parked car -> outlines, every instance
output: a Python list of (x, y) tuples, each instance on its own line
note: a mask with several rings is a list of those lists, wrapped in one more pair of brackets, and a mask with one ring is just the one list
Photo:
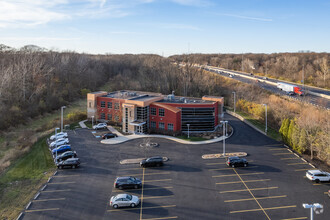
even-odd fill
[(226, 164), (231, 167), (235, 167), (244, 166), (244, 167), (248, 166), (248, 161), (247, 163), (246, 159), (235, 156), (233, 157), (228, 157)]
[(56, 162), (61, 162), (59, 161), (65, 160), (69, 158), (76, 158), (77, 156), (76, 152), (74, 151), (67, 151), (57, 156), (55, 159)]
[(54, 141), (56, 139), (67, 138), (68, 136), (69, 135), (65, 132), (62, 132), (58, 133), (56, 135), (52, 135), (50, 138), (50, 141)]
[(134, 188), (136, 189), (141, 187), (142, 185), (142, 181), (140, 179), (130, 176), (126, 176), (128, 177), (117, 177), (115, 181), (114, 182), (114, 187), (117, 188), (121, 189)]
[(104, 139), (108, 139), (118, 137), (118, 135), (113, 133), (105, 133), (107, 134), (103, 134), (102, 137)]
[(59, 139), (55, 141), (51, 142), (50, 147), (52, 148), (62, 145), (64, 145), (69, 143), (69, 139), (67, 138), (62, 138), (60, 139)]
[(52, 150), (52, 153), (54, 156), (57, 152), (57, 154), (61, 154), (67, 151), (71, 151), (72, 150), (70, 145), (62, 145)]
[(94, 131), (95, 130), (107, 128), (107, 124), (105, 123), (100, 123), (98, 124), (93, 126)]
[(152, 157), (145, 159), (144, 159), (140, 162), (140, 166), (143, 167), (161, 166), (163, 165), (163, 158), (159, 156), (154, 156), (156, 157)]
[(66, 168), (71, 167), (69, 168), (75, 169), (75, 168), (80, 166), (80, 159), (78, 158), (68, 158), (67, 160), (61, 161), (56, 164), (59, 169)]
[(309, 170), (306, 172), (306, 176), (309, 180), (314, 181), (317, 183), (324, 181), (330, 181), (330, 173), (319, 170)]
[(110, 202), (110, 206), (111, 206), (116, 209), (116, 208), (121, 207), (131, 207), (133, 208), (140, 204), (140, 199), (136, 196), (128, 194), (119, 194), (115, 196), (113, 196), (111, 197)]

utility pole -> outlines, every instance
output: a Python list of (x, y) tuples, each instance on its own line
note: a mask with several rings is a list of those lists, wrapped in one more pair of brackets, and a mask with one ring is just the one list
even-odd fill
[(242, 57), (241, 66), (241, 70), (243, 73), (243, 54), (242, 52)]
[(234, 114), (236, 111), (236, 92), (232, 92), (234, 95)]

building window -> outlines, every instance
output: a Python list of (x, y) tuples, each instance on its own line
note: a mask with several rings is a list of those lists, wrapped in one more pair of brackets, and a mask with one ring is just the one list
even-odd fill
[(174, 129), (174, 125), (170, 123), (168, 123), (168, 129), (169, 131), (173, 131)]
[(92, 102), (89, 102), (89, 108), (91, 108), (92, 104)]
[(105, 101), (101, 101), (101, 108), (105, 108)]
[(165, 128), (165, 123), (161, 122), (159, 122), (159, 129), (160, 129), (164, 130)]
[(119, 116), (117, 114), (115, 117), (115, 121), (118, 122), (119, 122)]
[(151, 115), (157, 116), (155, 115), (157, 115), (156, 112), (156, 108), (151, 108)]
[(108, 114), (108, 116), (107, 114), (108, 120), (112, 120), (112, 114)]
[(119, 103), (115, 103), (114, 108), (116, 110), (120, 109), (119, 108)]
[(112, 102), (107, 102), (108, 108), (110, 108), (111, 110), (112, 106)]
[(159, 110), (159, 116), (165, 116), (165, 110), (161, 108)]
[(101, 119), (105, 119), (105, 113), (101, 113)]
[(151, 121), (151, 128), (156, 128), (156, 122), (155, 121)]

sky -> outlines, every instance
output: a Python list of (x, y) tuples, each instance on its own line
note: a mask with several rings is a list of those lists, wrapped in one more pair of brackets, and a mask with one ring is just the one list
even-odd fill
[(270, 53), (308, 51), (321, 52), (330, 52), (330, 0), (49, 0), (0, 0), (0, 43), (17, 48), (31, 44), (58, 51), (72, 51), (96, 54), (152, 53), (167, 56), (176, 54), (197, 53)]

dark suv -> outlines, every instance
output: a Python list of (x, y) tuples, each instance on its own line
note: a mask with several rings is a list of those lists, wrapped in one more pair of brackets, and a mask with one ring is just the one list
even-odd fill
[(161, 166), (163, 165), (163, 158), (159, 156), (155, 156), (157, 157), (152, 157), (145, 159), (144, 159), (140, 162), (140, 166), (143, 167)]
[(69, 158), (69, 159), (62, 161), (61, 161), (56, 164), (59, 169), (66, 168), (64, 167), (69, 167), (75, 169), (73, 168), (79, 167), (80, 163), (80, 159), (78, 158)]
[(141, 187), (142, 185), (142, 183), (140, 179), (133, 177), (129, 176), (127, 177), (120, 177), (116, 178), (115, 182), (114, 183), (114, 187), (117, 188), (122, 189), (133, 188), (137, 189)]
[(226, 164), (231, 167), (233, 167), (244, 166), (244, 167), (248, 166), (248, 161), (247, 163), (246, 159), (240, 158), (236, 156), (234, 157), (228, 157)]
[(107, 133), (102, 135), (102, 139), (108, 139), (118, 137), (117, 134), (111, 133)]
[(63, 153), (58, 156), (54, 159), (56, 161), (54, 162), (59, 162), (63, 160), (65, 160), (69, 158), (76, 158), (77, 156), (76, 152), (74, 151), (67, 151)]

